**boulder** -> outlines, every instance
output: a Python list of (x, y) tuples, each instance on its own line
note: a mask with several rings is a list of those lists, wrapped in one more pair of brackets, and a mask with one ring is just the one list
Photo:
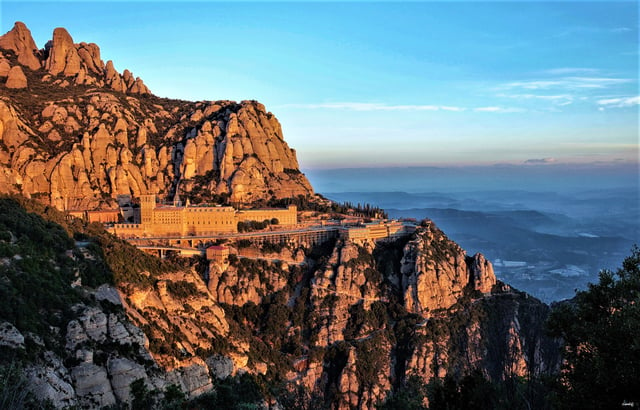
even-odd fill
[(234, 361), (230, 358), (225, 356), (219, 355), (215, 355), (206, 359), (207, 366), (208, 366), (211, 374), (215, 377), (219, 379), (224, 379), (232, 375), (234, 371)]
[(76, 393), (72, 385), (70, 374), (60, 358), (56, 356), (53, 352), (48, 351), (44, 353), (44, 359), (43, 363), (25, 369), (25, 373), (29, 384), (29, 389), (35, 396), (42, 400), (50, 400), (55, 408), (62, 408), (75, 407), (77, 404)]
[(475, 289), (483, 293), (490, 293), (497, 280), (491, 262), (487, 260), (482, 254), (476, 254), (470, 262), (470, 266), (471, 280)]
[(18, 329), (14, 327), (11, 323), (7, 322), (0, 322), (0, 346), (7, 346), (11, 348), (24, 348), (24, 336), (20, 333)]
[(12, 89), (22, 89), (26, 88), (28, 84), (27, 79), (21, 67), (19, 66), (15, 66), (10, 69), (8, 75), (7, 80), (5, 84), (6, 87)]
[(10, 64), (9, 63), (6, 59), (0, 58), (0, 77), (7, 77), (11, 68)]
[(206, 367), (201, 364), (193, 364), (172, 371), (167, 374), (167, 380), (172, 383), (178, 385), (185, 393), (191, 397), (194, 397), (210, 390), (213, 389), (213, 385)]
[(100, 301), (105, 300), (115, 305), (122, 305), (122, 301), (120, 296), (116, 288), (107, 284), (104, 284), (99, 286), (95, 293), (96, 300)]
[(100, 54), (100, 50), (98, 46), (93, 43), (88, 43), (83, 42), (76, 45), (77, 50), (81, 60), (89, 72), (97, 74), (102, 74), (104, 70), (104, 64), (101, 59)]
[(130, 399), (130, 387), (131, 383), (139, 379), (147, 380), (148, 376), (143, 366), (125, 358), (113, 358), (108, 361), (107, 367), (113, 391), (117, 399), (124, 402), (128, 402)]
[(71, 375), (73, 380), (76, 393), (79, 401), (84, 407), (95, 408), (100, 408), (116, 404), (116, 398), (111, 387), (107, 372), (104, 368), (90, 363), (83, 363), (71, 369)]

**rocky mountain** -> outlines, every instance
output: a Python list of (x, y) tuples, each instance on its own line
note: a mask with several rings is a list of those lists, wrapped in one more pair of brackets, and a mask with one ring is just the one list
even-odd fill
[[(316, 403), (318, 408), (356, 409), (373, 407), (393, 396), (411, 377), (425, 384), (447, 377), (458, 378), (477, 370), (490, 380), (501, 381), (556, 373), (559, 365), (559, 343), (545, 336), (543, 327), (550, 308), (537, 300), (496, 281), (491, 264), (480, 255), (470, 257), (431, 223), (425, 221), (412, 237), (377, 244), (335, 240), (311, 248), (287, 243), (276, 245), (251, 245), (255, 259), (231, 257), (227, 263), (196, 261), (177, 264), (147, 256), (92, 225), (66, 221), (63, 214), (32, 201), (6, 198), (0, 200), (0, 273), (3, 283), (0, 290), (4, 303), (0, 316), (0, 347), (3, 359), (21, 363), (31, 392), (59, 407), (76, 405), (91, 408), (131, 402), (134, 382), (139, 381), (160, 398), (174, 387), (196, 401), (204, 393), (213, 404), (224, 380), (240, 380), (247, 375), (259, 389), (259, 403), (279, 403), (286, 408), (297, 408), (290, 400), (293, 394), (302, 403)], [(35, 295), (25, 291), (37, 285)]]
[(228, 242), (233, 251), (227, 261), (207, 261), (202, 258), (162, 260), (143, 253), (93, 224), (66, 218), (63, 208), (111, 206), (118, 194), (155, 194), (225, 202), (257, 202), (290, 197), (306, 201), (313, 190), (299, 169), (294, 151), (284, 142), (279, 122), (256, 101), (189, 102), (158, 98), (127, 71), (119, 75), (111, 62), (103, 63), (96, 44), (75, 44), (65, 29), (56, 29), (52, 41), (39, 50), (25, 25), (18, 23), (0, 39), (0, 190), (18, 194), (0, 196), (0, 392), (0, 404), (47, 401), (55, 407), (210, 408), (242, 408), (252, 407), (368, 409), (402, 396), (411, 381), (425, 386), (441, 379), (459, 381), (474, 373), (495, 383), (528, 380), (559, 370), (559, 344), (542, 331), (550, 307), (496, 280), (491, 263), (481, 255), (470, 256), (427, 219), (411, 235), (387, 241), (332, 239), (315, 245), (290, 241), (275, 243)]
[(38, 49), (26, 26), (18, 21), (11, 31), (0, 37), (0, 189), (5, 192), (16, 192), (46, 200), (59, 209), (108, 207), (119, 194), (138, 195), (152, 193), (171, 200), (176, 192), (191, 199), (241, 203), (312, 194), (312, 188), (298, 168), (295, 152), (284, 142), (280, 123), (263, 105), (253, 101), (211, 101), (191, 102), (159, 98), (152, 94), (142, 80), (126, 70), (120, 75), (112, 61), (102, 62), (99, 46), (92, 43), (74, 43), (66, 29), (58, 28), (43, 49)]

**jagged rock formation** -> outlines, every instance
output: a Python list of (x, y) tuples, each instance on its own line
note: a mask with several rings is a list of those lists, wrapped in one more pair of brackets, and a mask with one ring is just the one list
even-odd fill
[(391, 278), (392, 283), (402, 290), (405, 308), (412, 313), (425, 314), (432, 310), (447, 309), (456, 303), (470, 284), (476, 290), (488, 294), (496, 283), (496, 279), (491, 264), (480, 254), (470, 258), (466, 257), (464, 251), (456, 244), (452, 242), (430, 223), (423, 227), (424, 233), (407, 244), (401, 264), (400, 274)]
[(51, 351), (46, 352), (43, 360), (28, 367), (25, 372), (32, 390), (40, 399), (50, 400), (56, 407), (79, 406), (83, 408), (92, 408), (110, 406), (131, 400), (130, 385), (138, 379), (143, 379), (149, 387), (161, 390), (170, 384), (174, 384), (190, 395), (200, 394), (211, 389), (211, 378), (203, 360), (180, 361), (160, 369), (149, 352), (149, 341), (141, 329), (133, 324), (121, 313), (110, 313), (97, 306), (76, 305), (72, 308), (78, 316), (67, 324), (66, 334), (65, 355)]
[[(315, 312), (313, 346), (329, 350), (322, 358), (311, 354), (302, 377), (310, 391), (319, 391), (339, 408), (370, 408), (385, 398), (392, 386), (412, 374), (417, 374), (426, 383), (433, 377), (462, 374), (477, 368), (499, 381), (504, 376), (522, 376), (558, 366), (553, 344), (538, 333), (532, 337), (519, 328), (523, 320), (541, 330), (545, 316), (544, 310), (531, 312), (543, 305), (538, 302), (526, 302), (521, 295), (512, 292), (507, 286), (503, 289), (498, 286), (490, 263), (481, 255), (470, 257), (429, 221), (418, 229), (415, 236), (406, 243), (372, 244), (337, 243), (326, 263), (316, 269), (310, 281), (310, 309)], [(512, 301), (514, 307), (505, 310), (504, 315), (492, 316), (486, 305), (502, 304), (503, 299)], [(395, 318), (397, 322), (394, 327), (385, 319), (394, 305), (403, 307), (409, 315)], [(484, 313), (490, 317), (479, 320)], [(500, 364), (493, 364), (497, 357)]]
[[(338, 241), (335, 245), (306, 260), (313, 267), (306, 273), (297, 270), (279, 271), (267, 262), (259, 263), (253, 271), (249, 262), (240, 260), (223, 270), (213, 261), (209, 289), (224, 305), (233, 330), (235, 320), (255, 331), (256, 336), (273, 348), (285, 350), (291, 345), (304, 347), (298, 354), (282, 362), (266, 363), (288, 372), (288, 379), (303, 386), (331, 408), (370, 408), (385, 399), (391, 389), (413, 373), (427, 384), (432, 378), (463, 375), (477, 369), (493, 380), (555, 372), (558, 367), (558, 344), (541, 333), (549, 307), (496, 281), (491, 264), (480, 254), (470, 257), (429, 221), (425, 221), (412, 238), (386, 243), (359, 243)], [(258, 306), (272, 321), (281, 314), (273, 305), (286, 304), (292, 310), (291, 317), (282, 316), (278, 325), (287, 330), (284, 334), (266, 332), (264, 322), (255, 322), (250, 306)], [(249, 357), (248, 370), (258, 372), (260, 368), (253, 358), (261, 343), (247, 334), (248, 348), (243, 351)]]
[[(100, 87), (108, 86), (116, 91), (134, 94), (151, 94), (148, 89), (139, 78), (134, 79), (130, 72), (126, 69), (122, 76), (115, 71), (111, 62), (104, 64), (100, 58), (100, 51), (97, 45), (92, 43), (86, 43), (74, 44), (72, 38), (64, 28), (55, 28), (53, 35), (53, 39), (46, 44), (44, 50), (38, 50), (29, 30), (22, 22), (16, 22), (12, 29), (0, 38), (0, 49), (11, 51), (17, 58), (17, 63), (34, 71), (43, 68), (51, 75), (44, 80), (50, 80), (52, 76), (72, 77), (74, 84), (91, 84)], [(67, 79), (56, 84), (67, 86), (71, 84)]]
[(7, 322), (0, 322), (0, 345), (9, 347), (14, 348), (24, 348), (24, 337), (11, 323)]
[(11, 67), (9, 63), (4, 57), (0, 56), (0, 77), (7, 77), (11, 69)]
[[(10, 283), (24, 278), (31, 264), (20, 261), (38, 258), (38, 271), (60, 272), (67, 282), (62, 288), (72, 304), (63, 318), (49, 313), (42, 319), (54, 321), (41, 335), (31, 332), (15, 316), (0, 317), (0, 348), (31, 351), (37, 345), (44, 353), (25, 369), (31, 391), (59, 406), (93, 407), (115, 405), (130, 400), (130, 383), (142, 378), (148, 387), (162, 392), (171, 383), (192, 397), (211, 390), (218, 379), (243, 373), (254, 374), (283, 386), (301, 386), (319, 404), (338, 409), (372, 408), (412, 374), (426, 383), (436, 377), (460, 377), (477, 369), (494, 381), (556, 372), (559, 365), (558, 342), (545, 337), (543, 328), (549, 307), (496, 281), (490, 264), (481, 254), (470, 257), (430, 222), (424, 221), (413, 236), (381, 243), (334, 240), (310, 249), (289, 244), (253, 246), (242, 252), (252, 257), (229, 257), (228, 263), (213, 262), (198, 274), (190, 268), (133, 272), (116, 252), (116, 240), (107, 235), (96, 241), (107, 241), (108, 257), (117, 273), (117, 289), (112, 286), (86, 287), (85, 280), (96, 281), (80, 271), (96, 273), (85, 264), (102, 264), (100, 253), (86, 248), (81, 252), (64, 249), (74, 243), (69, 238), (45, 239), (45, 243), (56, 244), (61, 254), (25, 243), (21, 217), (0, 218), (0, 242), (7, 257), (0, 259), (0, 270)], [(45, 235), (37, 230), (27, 230), (34, 240)], [(62, 260), (57, 267), (45, 267), (50, 260)], [(32, 254), (17, 254), (21, 246)], [(145, 263), (152, 267), (157, 263), (147, 258)]]
[[(164, 276), (133, 274), (132, 279), (139, 278), (138, 282), (119, 280), (119, 289), (110, 284), (95, 285), (103, 281), (112, 281), (114, 274), (102, 250), (95, 247), (77, 247), (67, 233), (86, 225), (66, 226), (64, 215), (51, 208), (47, 209), (35, 202), (22, 202), (34, 211), (65, 224), (64, 228), (28, 213), (14, 200), (3, 196), (0, 200), (0, 275), (3, 285), (0, 289), (0, 299), (4, 300), (0, 313), (0, 370), (20, 365), (26, 388), (41, 400), (49, 400), (57, 407), (99, 408), (131, 402), (131, 384), (140, 378), (149, 389), (161, 391), (173, 384), (189, 396), (197, 395), (212, 389), (212, 375), (203, 359), (194, 354), (197, 346), (206, 352), (213, 340), (228, 335), (228, 327), (222, 310), (207, 293), (204, 282), (189, 269), (170, 273), (164, 267)], [(101, 239), (93, 237), (92, 241), (113, 241), (106, 233)], [(157, 265), (147, 255), (146, 260), (152, 267)], [(222, 373), (230, 369), (217, 366)], [(176, 328), (185, 334), (174, 335)], [(145, 255), (137, 254), (137, 258), (145, 259)], [(194, 291), (185, 295), (185, 289)], [(117, 252), (113, 257), (122, 258)]]
[(16, 22), (12, 30), (0, 38), (0, 48), (13, 51), (17, 56), (17, 62), (22, 65), (29, 67), (32, 70), (37, 70), (42, 66), (38, 57), (38, 50), (29, 30), (22, 22)]
[[(549, 307), (497, 281), (491, 265), (482, 255), (469, 256), (430, 222), (425, 220), (412, 237), (377, 243), (336, 240), (313, 247), (283, 244), (251, 249), (252, 254), (223, 263), (214, 262), (197, 272), (194, 266), (171, 267), (143, 255), (92, 228), (74, 226), (50, 209), (37, 211), (52, 218), (64, 228), (15, 211), (2, 199), (0, 212), (0, 273), (2, 297), (23, 307), (23, 311), (3, 310), (0, 319), (0, 349), (23, 350), (35, 357), (24, 370), (32, 392), (59, 407), (118, 406), (130, 400), (130, 384), (141, 378), (147, 387), (161, 391), (172, 383), (192, 397), (213, 389), (217, 379), (246, 372), (283, 386), (301, 385), (317, 403), (336, 409), (372, 408), (413, 373), (426, 383), (434, 377), (461, 376), (476, 369), (494, 380), (558, 370), (558, 345), (541, 332)], [(103, 63), (96, 44), (75, 43), (65, 29), (56, 29), (51, 42), (38, 51), (25, 25), (19, 23), (0, 39), (0, 77), (7, 77), (0, 87), (0, 189), (42, 199), (58, 208), (110, 206), (117, 194), (175, 196), (235, 202), (248, 202), (312, 194), (312, 188), (298, 169), (295, 151), (286, 146), (278, 120), (256, 101), (187, 102), (157, 98), (127, 70), (119, 75), (112, 62)], [(37, 278), (47, 302), (68, 304), (53, 306), (6, 289), (26, 289), (25, 277)], [(68, 233), (90, 238), (93, 246), (79, 249)], [(102, 285), (93, 277), (97, 272), (116, 285)]]
[(163, 99), (151, 95), (144, 83), (127, 70), (119, 75), (111, 61), (103, 64), (98, 46), (92, 43), (75, 43), (64, 28), (55, 28), (53, 38), (42, 50), (37, 50), (29, 31), (22, 23), (17, 23), (12, 30), (0, 38), (0, 74), (8, 77), (0, 92), (0, 185), (3, 191), (16, 192), (47, 200), (60, 209), (110, 207), (119, 194), (143, 195), (151, 192), (170, 200), (178, 192), (182, 198), (198, 194), (192, 199), (247, 203), (262, 200), (312, 194), (312, 188), (298, 168), (295, 152), (284, 142), (279, 122), (262, 104), (252, 101), (191, 102)]
[[(183, 352), (185, 356), (194, 357), (198, 348), (208, 350), (217, 336), (227, 337), (229, 328), (225, 318), (225, 313), (207, 291), (206, 286), (202, 280), (190, 272), (178, 272), (160, 276), (153, 289), (143, 289), (135, 288), (126, 295), (128, 301), (127, 308), (129, 312), (136, 312), (132, 317), (139, 326), (155, 328), (154, 333), (148, 336), (162, 341), (179, 327), (182, 336), (173, 349)], [(156, 355), (156, 359), (168, 369), (185, 367), (185, 363), (170, 354)], [(198, 364), (205, 367), (203, 360), (188, 359), (189, 365)], [(186, 287), (190, 292), (177, 292), (173, 289), (177, 286)]]

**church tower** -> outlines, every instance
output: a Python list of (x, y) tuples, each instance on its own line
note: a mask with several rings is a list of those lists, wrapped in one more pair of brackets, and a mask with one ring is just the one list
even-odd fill
[(141, 223), (143, 226), (146, 225), (148, 226), (152, 224), (153, 220), (153, 214), (156, 202), (155, 194), (150, 195), (142, 195), (141, 198), (140, 205), (141, 219)]

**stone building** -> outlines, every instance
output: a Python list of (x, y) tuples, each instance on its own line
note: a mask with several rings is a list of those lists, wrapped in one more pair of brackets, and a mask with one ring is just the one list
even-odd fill
[(225, 246), (219, 245), (211, 245), (206, 250), (206, 257), (208, 261), (215, 261), (221, 263), (227, 262), (229, 255), (229, 248)]
[(97, 222), (109, 224), (110, 223), (115, 223), (119, 222), (122, 218), (120, 210), (116, 209), (94, 210), (79, 210), (76, 209), (72, 210), (67, 210), (67, 215), (77, 218), (82, 219), (88, 222)]
[(285, 226), (297, 224), (297, 208), (295, 205), (291, 205), (284, 209), (280, 208), (250, 209), (237, 211), (236, 217), (239, 222), (254, 221), (263, 222), (261, 221), (276, 219), (278, 220), (278, 225), (283, 225)]
[(367, 223), (362, 225), (348, 226), (341, 226), (339, 229), (341, 238), (356, 241), (361, 241), (372, 240), (374, 241), (391, 238), (395, 238), (411, 234), (415, 231), (415, 224), (411, 223), (404, 223), (397, 221), (380, 221), (382, 222)]
[(113, 223), (119, 222), (122, 219), (120, 210), (116, 209), (109, 209), (105, 210), (97, 210), (87, 211), (86, 221), (90, 222)]
[(279, 225), (292, 226), (297, 224), (297, 206), (290, 206), (285, 209), (253, 209), (239, 211), (229, 206), (207, 205), (187, 205), (183, 206), (177, 202), (172, 205), (158, 204), (155, 195), (142, 195), (140, 202), (140, 224), (114, 224), (111, 230), (116, 235), (122, 237), (165, 236), (198, 236), (223, 233), (230, 233), (237, 232), (237, 224), (241, 221), (260, 221), (277, 219)]

